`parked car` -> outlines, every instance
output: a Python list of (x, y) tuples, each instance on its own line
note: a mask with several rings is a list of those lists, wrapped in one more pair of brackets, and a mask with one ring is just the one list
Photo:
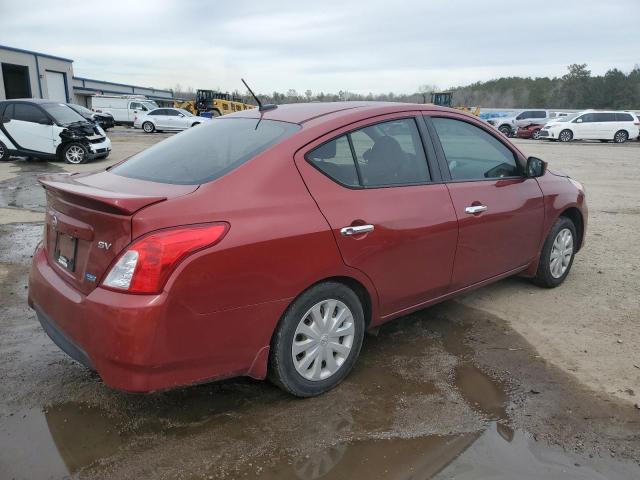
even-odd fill
[(623, 143), (630, 138), (636, 138), (640, 133), (640, 122), (636, 116), (630, 112), (612, 111), (602, 111), (589, 110), (558, 119), (546, 124), (540, 132), (540, 139), (559, 140), (563, 142), (568, 142), (574, 140), (599, 140), (603, 142), (612, 141), (616, 143)]
[(487, 122), (494, 126), (500, 131), (507, 136), (511, 136), (515, 135), (518, 128), (522, 126), (526, 126), (535, 123), (541, 123), (543, 124), (557, 117), (557, 113), (549, 110), (524, 110), (513, 113), (511, 116), (488, 119)]
[(135, 117), (139, 115), (144, 114), (159, 107), (156, 102), (139, 95), (132, 96), (124, 95), (120, 96), (112, 95), (95, 95), (91, 97), (91, 110), (98, 113), (107, 113), (112, 115), (116, 124), (121, 125), (133, 125)]
[(114, 119), (112, 115), (108, 113), (102, 113), (94, 112), (90, 110), (85, 107), (75, 104), (71, 103), (66, 104), (84, 118), (89, 121), (99, 125), (102, 129), (106, 131), (110, 128), (113, 128), (115, 125)]
[(516, 132), (516, 135), (518, 138), (538, 140), (540, 136), (540, 130), (544, 127), (544, 123), (540, 124), (541, 123), (533, 123), (523, 127), (519, 127)]
[(97, 158), (106, 158), (111, 150), (111, 142), (101, 127), (88, 121), (65, 104), (48, 100), (32, 99), (17, 99), (0, 102), (0, 160), (7, 160), (10, 155), (21, 155), (50, 160), (63, 160), (68, 163), (79, 164)]
[(497, 131), (472, 115), (432, 105), (350, 102), (283, 105), (267, 111), (246, 110), (212, 120), (152, 146), (107, 170), (77, 175), (50, 174), (39, 178), (48, 195), (44, 238), (34, 252), (27, 299), (51, 339), (76, 360), (97, 371), (107, 385), (124, 391), (149, 392), (239, 375), (271, 380), (289, 393), (303, 397), (317, 395), (331, 389), (347, 376), (359, 355), (365, 329), (512, 275), (528, 276), (544, 287), (560, 286), (569, 273), (576, 252), (581, 248), (587, 223), (585, 192), (577, 181), (549, 170), (541, 159), (526, 156)]
[(186, 110), (177, 108), (157, 108), (145, 114), (136, 116), (134, 120), (134, 128), (141, 128), (147, 133), (152, 133), (155, 131), (177, 131), (184, 130), (211, 120), (211, 118), (196, 116)]

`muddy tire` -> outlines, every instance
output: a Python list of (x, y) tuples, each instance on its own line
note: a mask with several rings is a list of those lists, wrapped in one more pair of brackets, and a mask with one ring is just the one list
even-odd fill
[(9, 160), (9, 156), (10, 157), (8, 149), (4, 143), (0, 142), (0, 161), (5, 161)]
[(155, 131), (155, 127), (153, 123), (147, 121), (142, 124), (142, 128), (145, 133), (152, 133)]
[(75, 143), (70, 143), (65, 146), (62, 151), (62, 158), (66, 163), (73, 164), (78, 164), (87, 163), (89, 155), (88, 151), (86, 147), (80, 143), (74, 142)]
[(573, 134), (571, 130), (567, 129), (563, 130), (562, 130), (558, 136), (558, 139), (562, 142), (570, 142), (573, 138)]
[(358, 357), (362, 344), (365, 325), (362, 305), (358, 297), (351, 289), (340, 283), (334, 282), (324, 282), (311, 288), (298, 297), (287, 309), (281, 319), (271, 341), (268, 375), (270, 381), (285, 391), (297, 397), (310, 397), (322, 394), (337, 386), (351, 371)]
[(577, 233), (574, 223), (567, 217), (561, 216), (554, 224), (549, 233), (543, 247), (540, 257), (537, 271), (534, 281), (537, 285), (547, 288), (554, 288), (563, 283), (570, 271), (575, 256), (577, 245)]

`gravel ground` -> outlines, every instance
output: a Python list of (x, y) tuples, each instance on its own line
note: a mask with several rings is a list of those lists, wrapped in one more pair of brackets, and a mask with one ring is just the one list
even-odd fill
[(355, 371), (339, 388), (320, 398), (301, 401), (290, 398), (267, 383), (240, 379), (145, 396), (126, 395), (107, 389), (97, 377), (69, 359), (45, 336), (26, 303), (26, 285), (31, 253), (40, 236), (44, 196), (34, 180), (39, 173), (104, 168), (166, 137), (118, 127), (111, 135), (114, 147), (110, 159), (80, 166), (21, 160), (0, 164), (0, 358), (0, 478), (241, 478), (548, 478), (640, 478), (640, 411), (633, 405), (640, 400), (640, 359), (637, 348), (640, 314), (639, 241), (640, 224), (640, 143), (620, 145), (593, 143), (556, 144), (517, 140), (523, 152), (549, 160), (551, 167), (567, 172), (586, 185), (591, 216), (586, 243), (564, 285), (554, 290), (542, 290), (519, 278), (509, 279), (384, 325), (377, 336), (368, 336)]

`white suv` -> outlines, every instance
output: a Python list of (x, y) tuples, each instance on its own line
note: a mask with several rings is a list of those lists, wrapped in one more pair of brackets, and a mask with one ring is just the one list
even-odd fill
[(90, 159), (107, 157), (111, 149), (111, 142), (101, 127), (88, 121), (64, 103), (35, 99), (18, 99), (0, 102), (0, 160), (8, 160), (11, 154), (51, 160), (59, 159), (74, 164), (83, 163)]
[(587, 139), (598, 140), (603, 142), (610, 141), (617, 143), (623, 143), (629, 139), (634, 139), (640, 135), (640, 121), (636, 115), (630, 112), (620, 111), (600, 111), (589, 110), (548, 122), (540, 132), (540, 139), (557, 140), (564, 142)]

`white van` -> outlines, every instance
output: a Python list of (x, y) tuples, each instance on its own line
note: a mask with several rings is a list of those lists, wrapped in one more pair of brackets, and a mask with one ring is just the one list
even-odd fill
[(91, 97), (91, 110), (98, 113), (108, 113), (112, 115), (116, 124), (120, 124), (133, 125), (136, 115), (144, 114), (159, 107), (153, 100), (140, 95), (124, 95), (120, 96), (114, 95), (96, 95)]
[(623, 143), (629, 139), (636, 139), (640, 134), (640, 121), (634, 113), (623, 111), (602, 111), (588, 110), (548, 122), (540, 131), (540, 139), (559, 140), (563, 142), (586, 139), (599, 140), (603, 142), (610, 141), (617, 143)]

